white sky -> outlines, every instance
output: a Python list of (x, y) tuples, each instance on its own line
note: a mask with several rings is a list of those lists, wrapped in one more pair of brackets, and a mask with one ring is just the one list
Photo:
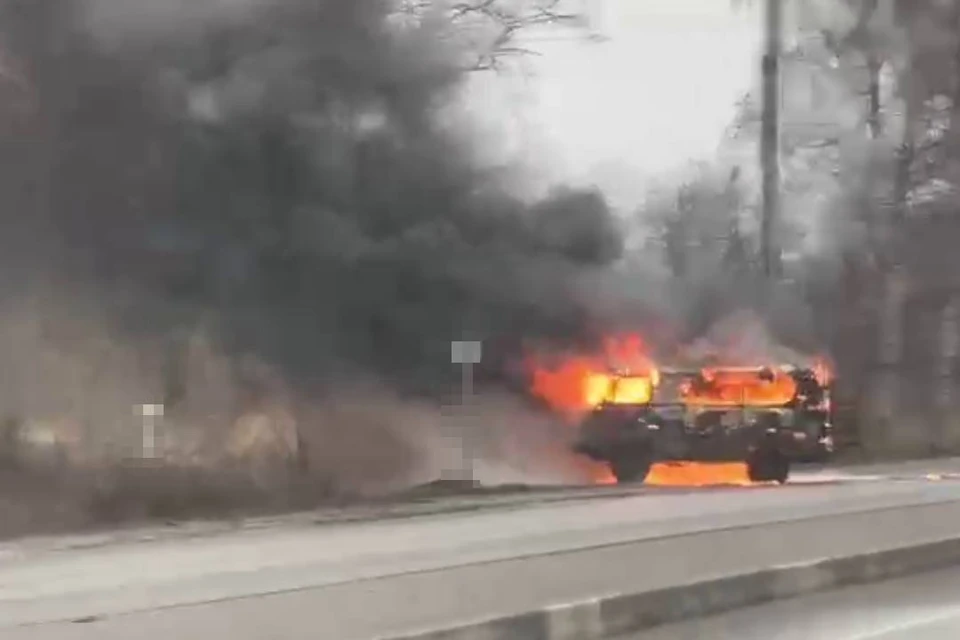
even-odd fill
[(479, 81), (485, 87), (472, 93), (486, 104), (497, 96), (491, 124), (507, 134), (509, 153), (534, 165), (542, 180), (597, 183), (618, 206), (633, 207), (641, 199), (648, 181), (677, 174), (690, 160), (709, 159), (734, 113), (734, 104), (751, 85), (759, 67), (760, 17), (756, 11), (731, 10), (731, 0), (583, 0), (598, 30), (609, 39), (603, 43), (586, 43), (581, 40), (546, 38), (535, 45), (542, 55), (523, 62), (527, 71)]

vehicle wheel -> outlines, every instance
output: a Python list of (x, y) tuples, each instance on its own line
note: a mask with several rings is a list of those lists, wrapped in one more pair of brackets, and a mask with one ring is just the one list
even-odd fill
[(612, 460), (610, 464), (611, 471), (617, 480), (618, 484), (634, 482), (643, 482), (647, 476), (651, 466), (651, 462), (647, 456), (637, 456), (635, 457), (624, 457)]
[(761, 446), (749, 455), (747, 461), (748, 476), (752, 482), (769, 482), (773, 481), (783, 484), (788, 480), (790, 469), (790, 461), (788, 457), (776, 448)]

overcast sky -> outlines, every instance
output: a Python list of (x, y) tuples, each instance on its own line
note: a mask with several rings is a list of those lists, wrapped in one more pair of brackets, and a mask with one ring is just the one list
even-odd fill
[(621, 206), (633, 207), (649, 181), (675, 175), (691, 160), (711, 158), (736, 105), (758, 72), (757, 52), (760, 41), (760, 16), (756, 11), (732, 10), (730, 0), (583, 0), (597, 28), (608, 40), (600, 44), (545, 36), (538, 36), (536, 46), (543, 55), (524, 61), (525, 71), (482, 81), (484, 102), (492, 99), (487, 83), (495, 84), (499, 103), (492, 111), (495, 125), (506, 130), (511, 152), (535, 164), (544, 179), (597, 183)]

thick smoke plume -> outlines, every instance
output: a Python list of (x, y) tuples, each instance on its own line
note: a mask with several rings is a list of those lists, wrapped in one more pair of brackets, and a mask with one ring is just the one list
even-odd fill
[[(60, 441), (79, 466), (135, 455), (140, 435), (131, 406), (162, 402), (169, 459), (192, 465), (250, 464), (251, 450), (297, 450), (314, 486), (340, 493), (383, 489), (430, 478), (444, 466), (440, 433), (448, 421), (441, 410), (459, 379), (450, 362), (449, 340), (474, 336), (488, 341), (478, 388), (498, 385), (525, 338), (575, 339), (594, 327), (583, 283), (617, 260), (623, 252), (619, 229), (601, 193), (560, 189), (531, 206), (511, 196), (501, 175), (477, 162), (477, 141), (458, 122), (456, 97), (475, 61), (498, 53), (471, 49), (459, 37), (464, 18), (442, 3), (417, 13), (385, 0), (215, 0), (163, 3), (134, 0), (4, 0), (0, 2), (3, 100), (0, 147), (7, 168), (0, 184), (0, 298), (6, 371), (2, 407), (21, 443)], [(530, 422), (508, 401), (496, 401), (481, 430), (508, 416)], [(495, 31), (509, 35), (524, 24), (522, 12)], [(551, 427), (533, 424), (530, 441), (544, 440)], [(534, 7), (531, 20), (541, 24), (547, 14)]]

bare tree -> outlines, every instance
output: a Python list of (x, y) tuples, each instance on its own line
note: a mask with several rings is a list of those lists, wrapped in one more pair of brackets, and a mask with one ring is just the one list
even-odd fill
[(566, 0), (406, 0), (401, 5), (402, 13), (418, 22), (442, 23), (444, 30), (454, 38), (468, 44), (464, 52), (464, 68), (475, 71), (501, 70), (506, 61), (520, 57), (540, 55), (536, 49), (524, 43), (531, 31), (560, 27), (583, 29), (586, 18), (578, 12), (565, 10)]

